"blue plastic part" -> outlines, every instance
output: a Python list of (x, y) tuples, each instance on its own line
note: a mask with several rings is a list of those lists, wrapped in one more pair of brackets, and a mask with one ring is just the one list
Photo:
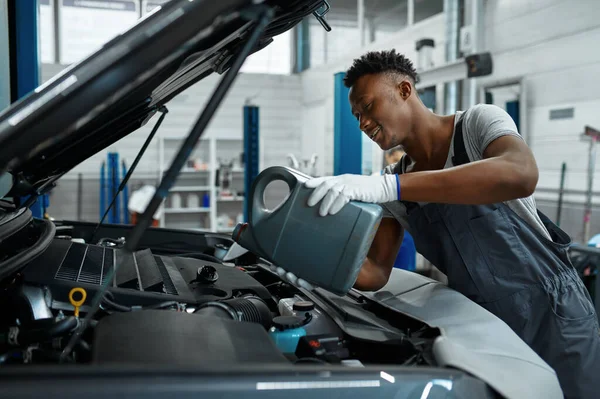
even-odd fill
[(244, 221), (248, 221), (248, 200), (249, 198), (248, 193), (250, 192), (253, 181), (259, 173), (259, 137), (259, 107), (255, 106), (244, 106), (243, 114), (244, 120), (244, 152), (245, 162), (244, 185), (245, 201), (244, 199), (243, 209)]
[(280, 331), (274, 328), (270, 330), (269, 334), (280, 351), (284, 353), (291, 354), (295, 353), (299, 341), (301, 337), (306, 336), (306, 332), (304, 328), (299, 328)]
[(416, 270), (416, 248), (412, 236), (405, 230), (403, 240), (399, 252), (397, 256), (394, 264), (394, 268), (397, 268), (412, 271)]
[(362, 174), (362, 133), (359, 127), (359, 123), (352, 114), (351, 108), (348, 100), (349, 88), (345, 87), (343, 80), (345, 73), (338, 73), (334, 75), (335, 86), (334, 95), (334, 175), (338, 175), (347, 173), (352, 174)]

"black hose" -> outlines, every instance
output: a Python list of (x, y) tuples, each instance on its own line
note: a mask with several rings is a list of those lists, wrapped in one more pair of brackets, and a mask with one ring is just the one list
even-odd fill
[(78, 320), (75, 316), (70, 316), (55, 323), (49, 328), (27, 330), (25, 329), (20, 330), (17, 339), (18, 345), (26, 345), (34, 343), (45, 342), (57, 337), (66, 335), (72, 332), (78, 325)]

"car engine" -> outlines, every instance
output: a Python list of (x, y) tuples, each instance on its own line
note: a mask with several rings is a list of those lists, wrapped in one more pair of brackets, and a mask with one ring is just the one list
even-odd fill
[[(128, 226), (102, 227), (98, 233), (101, 238), (92, 242), (94, 225), (85, 223), (57, 224), (53, 236), (48, 238), (49, 220), (42, 224), (30, 219), (20, 231), (19, 253), (34, 251), (42, 243), (37, 256), (25, 260), (2, 275), (0, 290), (0, 363), (9, 364), (65, 363), (92, 364), (147, 364), (201, 367), (215, 365), (276, 363), (285, 366), (296, 366), (305, 363), (332, 363), (352, 366), (371, 363), (383, 364), (435, 365), (429, 349), (438, 332), (418, 321), (369, 301), (354, 291), (343, 297), (318, 289), (307, 291), (281, 280), (268, 263), (248, 253), (230, 264), (220, 259), (232, 241), (226, 236), (192, 232), (149, 229), (139, 251), (127, 254), (123, 246)], [(80, 331), (82, 320), (92, 309), (94, 298), (99, 298), (99, 308), (84, 331)], [(73, 334), (79, 334), (75, 345), (65, 358), (64, 351)], [(109, 287), (101, 297), (97, 296), (104, 283)], [(107, 278), (118, 265), (111, 281)]]

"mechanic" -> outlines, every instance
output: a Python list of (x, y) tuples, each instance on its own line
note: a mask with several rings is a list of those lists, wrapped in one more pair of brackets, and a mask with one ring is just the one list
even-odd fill
[(368, 53), (356, 60), (346, 73), (345, 85), (350, 88), (349, 101), (361, 129), (385, 151), (400, 145), (406, 153), (400, 161), (386, 168), (385, 174), (372, 176), (354, 175), (328, 176), (309, 180), (304, 184), (314, 189), (309, 199), (309, 206), (319, 205), (320, 216), (335, 214), (350, 200), (381, 204), (385, 214), (354, 287), (361, 290), (378, 290), (387, 283), (405, 228), (413, 237), (418, 251), (447, 275), (449, 285), (503, 320), (555, 370), (567, 398), (598, 398), (596, 383), (600, 362), (600, 330), (591, 298), (570, 261), (567, 252), (570, 237), (537, 209), (532, 195), (538, 180), (538, 169), (532, 152), (520, 135), (514, 122), (504, 110), (492, 105), (480, 104), (451, 115), (436, 115), (423, 105), (415, 87), (417, 74), (410, 60), (392, 50)]

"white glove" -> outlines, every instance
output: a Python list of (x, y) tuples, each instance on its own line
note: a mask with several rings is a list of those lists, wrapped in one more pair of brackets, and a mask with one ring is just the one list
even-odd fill
[(294, 286), (303, 288), (311, 291), (315, 288), (311, 284), (304, 280), (296, 276), (292, 273), (285, 270), (283, 268), (271, 265), (270, 270), (278, 274), (281, 279)]
[(398, 175), (392, 174), (369, 176), (361, 175), (346, 174), (338, 176), (333, 176), (310, 179), (305, 182), (305, 186), (311, 188), (315, 188), (308, 201), (308, 206), (313, 206), (322, 200), (319, 210), (321, 216), (331, 215), (335, 214), (341, 210), (345, 204), (352, 200), (371, 203), (383, 203), (400, 200), (400, 184)]

